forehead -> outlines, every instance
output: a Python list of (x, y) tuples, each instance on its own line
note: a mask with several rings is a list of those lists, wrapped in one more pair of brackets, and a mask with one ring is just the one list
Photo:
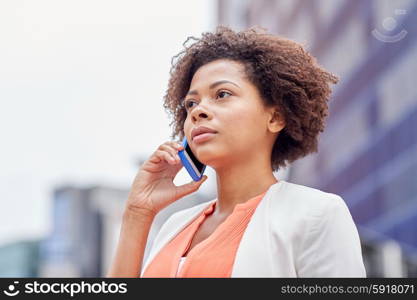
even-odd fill
[(234, 61), (223, 59), (213, 61), (202, 66), (197, 70), (193, 77), (191, 82), (191, 86), (196, 85), (205, 84), (209, 84), (216, 79), (228, 79), (241, 82), (245, 80), (244, 67), (242, 63)]

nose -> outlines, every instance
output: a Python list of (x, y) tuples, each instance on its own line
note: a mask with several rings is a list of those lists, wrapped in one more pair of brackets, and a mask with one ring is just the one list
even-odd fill
[(193, 122), (197, 122), (200, 119), (205, 118), (203, 119), (207, 119), (211, 118), (211, 114), (206, 107), (201, 104), (203, 103), (199, 103), (191, 112), (191, 117), (193, 121)]

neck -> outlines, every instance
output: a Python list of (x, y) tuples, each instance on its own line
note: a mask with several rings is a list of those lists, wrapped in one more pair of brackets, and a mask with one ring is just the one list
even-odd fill
[(236, 204), (243, 203), (267, 190), (270, 186), (278, 181), (273, 174), (273, 172), (269, 160), (261, 161), (255, 160), (243, 163), (230, 165), (226, 167), (216, 169), (217, 191), (217, 201), (216, 210), (214, 214), (218, 216), (225, 216), (230, 214), (233, 210)]

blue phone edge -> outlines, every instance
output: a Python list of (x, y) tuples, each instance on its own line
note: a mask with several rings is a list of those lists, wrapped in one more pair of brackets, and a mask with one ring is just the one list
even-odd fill
[(185, 156), (183, 152), (186, 151), (187, 141), (185, 135), (182, 142), (182, 145), (184, 149), (178, 152), (178, 154), (183, 164), (187, 171), (190, 175), (194, 181), (200, 181), (203, 176), (206, 166), (205, 164), (202, 170), (200, 176), (197, 175), (190, 163)]

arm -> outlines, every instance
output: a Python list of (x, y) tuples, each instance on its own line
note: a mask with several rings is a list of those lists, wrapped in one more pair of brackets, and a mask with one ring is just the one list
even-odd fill
[(145, 248), (149, 232), (155, 215), (151, 213), (143, 211), (139, 212), (134, 212), (128, 209), (124, 212), (119, 239), (115, 256), (109, 271), (106, 277), (137, 277), (140, 273)]
[(297, 260), (298, 270), (297, 272), (299, 277), (366, 277), (366, 271), (363, 263), (360, 240), (358, 232), (348, 208), (342, 198), (335, 194), (326, 204), (321, 213), (314, 216), (308, 232), (304, 238), (299, 258)]

